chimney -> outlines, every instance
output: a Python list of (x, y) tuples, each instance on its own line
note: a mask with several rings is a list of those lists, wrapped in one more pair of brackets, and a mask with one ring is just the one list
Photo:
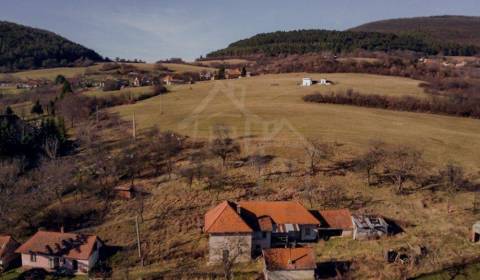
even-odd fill
[(64, 226), (62, 225), (60, 229), (60, 232), (63, 233), (64, 233)]
[(239, 204), (238, 203), (236, 207), (237, 211), (237, 214), (240, 215), (241, 215), (241, 208)]

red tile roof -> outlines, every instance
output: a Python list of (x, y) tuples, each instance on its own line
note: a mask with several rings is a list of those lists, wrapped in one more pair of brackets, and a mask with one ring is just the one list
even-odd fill
[(36, 253), (44, 254), (48, 255), (59, 254), (64, 257), (74, 259), (85, 260), (89, 259), (95, 248), (96, 241), (99, 239), (94, 235), (89, 235), (70, 233), (39, 231), (15, 251), (19, 253), (23, 254)]
[(236, 206), (232, 203), (228, 201), (225, 201), (208, 211), (205, 215), (205, 220), (204, 231), (208, 233), (248, 233), (253, 232), (252, 228), (240, 217), (234, 208)]
[(7, 252), (8, 247), (7, 246), (10, 242), (14, 242), (17, 243), (11, 236), (5, 235), (0, 235), (0, 258), (4, 256)]
[(353, 229), (352, 215), (348, 209), (340, 209), (336, 210), (323, 210), (319, 211), (320, 214), (323, 219), (326, 223), (326, 225), (322, 225), (322, 227), (326, 227), (334, 229)]
[(275, 248), (267, 249), (263, 250), (263, 255), (265, 263), (266, 269), (270, 271), (281, 270), (311, 270), (316, 268), (315, 256), (312, 248), (304, 247), (306, 248)]
[(254, 214), (258, 217), (267, 216), (271, 217), (274, 223), (279, 224), (312, 224), (317, 225), (321, 223), (301, 204), (297, 201), (245, 201), (237, 203), (241, 206), (242, 210), (244, 209)]

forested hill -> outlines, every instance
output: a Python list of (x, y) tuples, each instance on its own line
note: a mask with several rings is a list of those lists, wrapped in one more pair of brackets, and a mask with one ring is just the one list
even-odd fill
[(70, 41), (52, 32), (4, 21), (0, 21), (0, 72), (14, 71), (18, 70), (64, 66), (70, 65), (80, 59), (87, 59), (93, 61), (99, 61), (103, 59), (99, 54), (92, 50)]
[(480, 48), (472, 46), (455, 44), (456, 43), (443, 43), (427, 39), (422, 36), (401, 34), (370, 32), (336, 31), (320, 30), (298, 30), (294, 31), (279, 31), (271, 33), (264, 33), (256, 35), (250, 38), (238, 41), (231, 44), (226, 48), (207, 54), (207, 57), (231, 57), (246, 56), (256, 54), (263, 54), (273, 56), (281, 54), (299, 54), (324, 51), (331, 51), (336, 53), (345, 52), (350, 52), (359, 49), (371, 51), (382, 51), (407, 50), (429, 54), (436, 54), (441, 53), (447, 55), (472, 55), (480, 52)]
[(351, 31), (376, 32), (401, 34), (408, 33), (415, 33), (422, 34), (433, 40), (452, 42), (463, 44), (468, 44), (480, 46), (480, 17), (454, 16), (433, 16), (429, 17), (424, 17), (404, 18), (384, 20), (367, 23), (351, 29)]

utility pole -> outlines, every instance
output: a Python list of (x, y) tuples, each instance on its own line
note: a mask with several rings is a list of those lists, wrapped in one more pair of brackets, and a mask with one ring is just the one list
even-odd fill
[(138, 253), (141, 265), (142, 267), (144, 264), (144, 262), (141, 249), (140, 236), (139, 230), (138, 215), (135, 216), (136, 231), (137, 241)]
[(135, 113), (133, 113), (132, 126), (132, 133), (133, 139), (135, 142), (136, 138), (136, 124), (135, 117)]

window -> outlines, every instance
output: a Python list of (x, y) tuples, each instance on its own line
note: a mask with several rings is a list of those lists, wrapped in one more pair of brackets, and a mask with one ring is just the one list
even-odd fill
[(72, 260), (72, 267), (74, 271), (77, 271), (78, 269), (78, 261), (76, 260)]
[(35, 253), (31, 253), (33, 254), (30, 254), (30, 261), (32, 262), (36, 262), (37, 261), (37, 257)]
[(51, 258), (49, 258), (49, 266), (51, 269), (55, 269), (59, 267), (60, 262), (59, 258), (55, 257)]
[(267, 232), (262, 232), (262, 237), (263, 239), (267, 238)]
[(229, 260), (229, 250), (223, 250), (223, 254), (222, 258), (223, 256), (223, 261), (225, 262)]

